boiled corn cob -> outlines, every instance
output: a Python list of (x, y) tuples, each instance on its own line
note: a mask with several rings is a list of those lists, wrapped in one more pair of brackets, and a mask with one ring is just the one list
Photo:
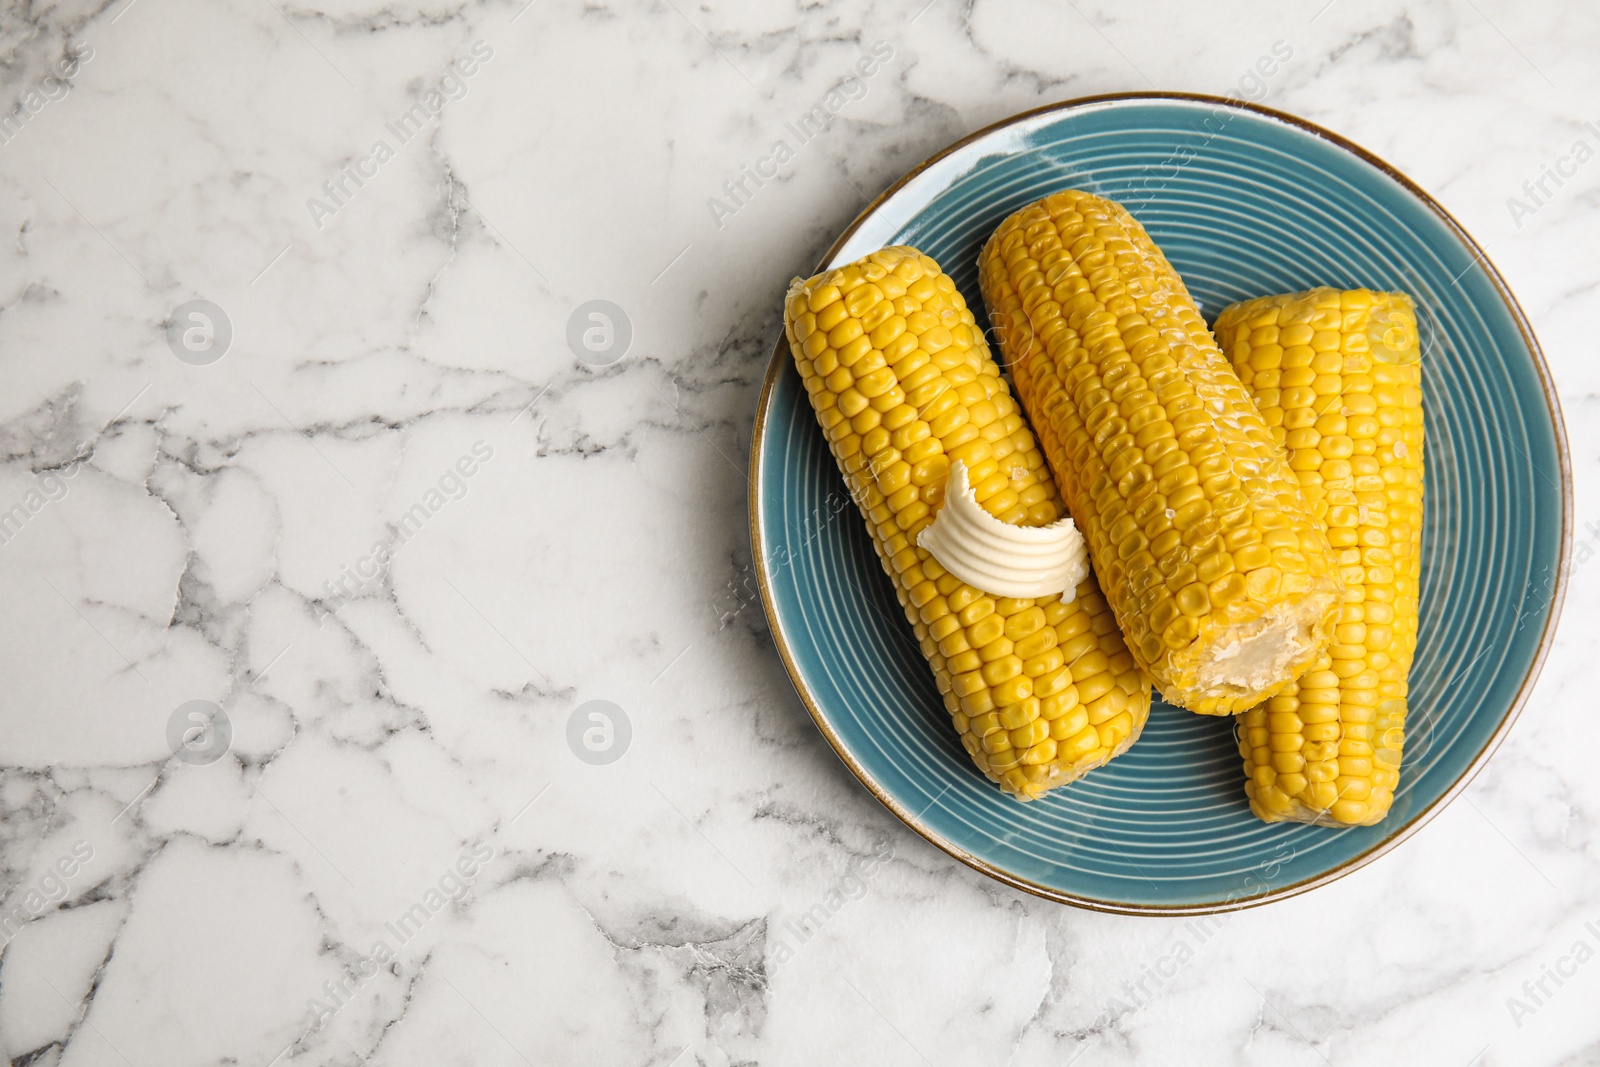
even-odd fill
[(1325, 651), (1338, 610), (1339, 588), (1326, 535), (1314, 520), (1283, 452), (1214, 341), (1179, 276), (1135, 219), (1120, 204), (1068, 189), (1010, 215), (989, 240), (980, 259), (981, 285), (1017, 388), (1135, 659), (1169, 701), (1201, 713), (1230, 715), (1282, 690)]
[(1147, 718), (1151, 684), (1136, 667), (1092, 576), (1079, 585), (1075, 599), (995, 597), (962, 582), (943, 569), (915, 540), (940, 507), (951, 462), (964, 461), (981, 507), (1004, 523), (1045, 526), (1063, 514), (1050, 474), (959, 291), (933, 260), (911, 248), (891, 247), (791, 286), (786, 302), (785, 334), (820, 423), (868, 525), (881, 562), (891, 578), (964, 746), (982, 772), (1016, 798), (1034, 799), (1119, 755), (1136, 739)]
[(1417, 325), (1412, 301), (1404, 294), (1326, 288), (1233, 304), (1216, 321), (1216, 335), (1275, 435), (1286, 444), (1295, 471), (1319, 519), (1325, 522), (1346, 589), (1338, 626), (1327, 654), (1291, 688), (1238, 717), (1237, 725), (1252, 809), (1266, 822), (1291, 821), (1335, 826), (1370, 825), (1386, 816), (1399, 778), (1407, 706), (1408, 675), (1417, 642), (1424, 434)]

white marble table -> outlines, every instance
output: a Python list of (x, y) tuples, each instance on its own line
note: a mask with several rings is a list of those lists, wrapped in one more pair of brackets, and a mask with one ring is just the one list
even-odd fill
[[(791, 691), (754, 603), (745, 522), (748, 431), (788, 277), (805, 270), (869, 197), (945, 143), (1016, 111), (1072, 96), (1151, 87), (1249, 95), (1335, 128), (1411, 173), (1481, 239), (1536, 321), (1571, 422), (1580, 541), (1599, 550), (1594, 290), (1600, 285), (1600, 162), (1563, 162), (1578, 139), (1600, 149), (1600, 16), (1578, 4), (1464, 0), (1108, 5), (979, 0), (711, 4), (680, 0), (345, 3), (332, 10), (271, 0), (66, 0), (0, 13), (0, 106), (24, 108), (0, 133), (0, 493), (0, 850), (4, 879), (0, 1053), (35, 1067), (315, 1064), (1415, 1064), (1486, 1067), (1600, 1064), (1600, 781), (1593, 693), (1600, 569), (1575, 568), (1563, 628), (1525, 716), (1476, 784), (1403, 849), (1312, 895), (1230, 917), (1203, 943), (1184, 922), (1095, 915), (1023, 896), (971, 872), (903, 829), (834, 758)], [(633, 336), (621, 359), (573, 357), (568, 317), (591, 299), (624, 308)], [(620, 707), (610, 764), (569, 745), (569, 719), (596, 699)], [(802, 139), (787, 130), (833, 90), (849, 91), (831, 125)], [(790, 924), (837, 889), (841, 903), (807, 941)], [(1247, 71), (1278, 43), (1293, 55), (1259, 83)], [(840, 83), (877, 46), (873, 75)]]

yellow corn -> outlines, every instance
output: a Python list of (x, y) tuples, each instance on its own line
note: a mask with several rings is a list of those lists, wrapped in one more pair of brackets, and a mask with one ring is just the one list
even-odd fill
[(1328, 542), (1267, 426), (1214, 341), (1178, 275), (1135, 219), (1119, 204), (1068, 189), (1006, 218), (979, 258), (982, 288), (1017, 388), (1135, 659), (1169, 701), (1200, 713), (1230, 715), (1282, 690), (1325, 651), (1338, 613), (1339, 588)]
[(1216, 335), (1274, 433), (1288, 448), (1291, 462), (1318, 518), (1325, 522), (1346, 589), (1339, 622), (1329, 654), (1291, 688), (1237, 718), (1251, 807), (1261, 819), (1337, 826), (1372, 825), (1387, 815), (1398, 780), (1404, 737), (1408, 674), (1417, 641), (1424, 435), (1417, 326), (1412, 301), (1404, 294), (1325, 289), (1253, 300), (1227, 308), (1216, 322)]
[(791, 286), (786, 302), (785, 333), (816, 413), (867, 525), (966, 749), (980, 769), (1008, 793), (1028, 801), (1112, 759), (1135, 741), (1149, 714), (1150, 683), (1134, 664), (1092, 576), (1079, 586), (1075, 600), (995, 598), (962, 582), (939, 566), (915, 540), (941, 503), (951, 461), (965, 462), (980, 505), (1003, 522), (1031, 526), (1050, 524), (1060, 516), (1060, 502), (1045, 463), (959, 291), (933, 260), (910, 248), (893, 247)]

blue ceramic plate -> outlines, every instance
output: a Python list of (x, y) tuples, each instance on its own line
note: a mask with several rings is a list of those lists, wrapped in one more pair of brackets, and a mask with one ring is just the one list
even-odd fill
[(977, 772), (962, 748), (819, 429), (781, 339), (761, 397), (753, 444), (750, 520), (758, 574), (773, 636), (798, 693), (830, 744), (874, 795), (917, 832), (956, 858), (1006, 883), (1065, 903), (1127, 913), (1200, 913), (1248, 906), (1307, 891), (1367, 863), (1406, 837), (1464, 787), (1501, 740), (1532, 687), (1558, 618), (1570, 538), (1570, 480), (1564, 432), (1549, 373), (1520, 307), (1473, 240), (1418, 187), (1360, 148), (1292, 116), (1196, 95), (1137, 94), (1075, 101), (1024, 114), (971, 136), (916, 168), (864, 211), (833, 246), (821, 267), (840, 265), (883, 246), (909, 243), (937, 259), (978, 310), (976, 263), (982, 243), (1007, 214), (1059, 188), (1081, 187), (1127, 205), (1180, 271), (1208, 319), (1239, 299), (1324, 285), (1405, 290), (1416, 299), (1422, 324), (1427, 445), (1420, 640), (1412, 682), (1412, 716), (1400, 787), (1390, 816), (1377, 827), (1343, 830), (1259, 823), (1246, 805), (1231, 723), (1156, 704), (1140, 742), (1112, 764), (1032, 805), (1010, 800)]

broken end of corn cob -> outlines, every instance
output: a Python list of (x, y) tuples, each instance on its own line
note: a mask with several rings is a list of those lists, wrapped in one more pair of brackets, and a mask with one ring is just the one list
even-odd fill
[(1283, 690), (1328, 647), (1341, 595), (1328, 544), (1273, 436), (1209, 331), (1179, 276), (1135, 219), (1118, 204), (1079, 190), (1064, 190), (1014, 213), (999, 226), (980, 256), (980, 282), (1021, 400), (1030, 414), (1067, 506), (1088, 542), (1092, 561), (1137, 662), (1171, 703), (1205, 714), (1233, 714)]
[(959, 580), (915, 542), (943, 501), (950, 465), (962, 461), (979, 506), (1003, 523), (1046, 526), (1064, 514), (1048, 468), (960, 292), (932, 259), (909, 247), (892, 247), (791, 285), (785, 303), (785, 334), (815, 411), (935, 679), (963, 745), (983, 772), (1012, 797), (1034, 799), (1116, 756), (1138, 736), (1149, 712), (1151, 684), (1137, 668), (1091, 575), (1072, 599), (996, 597)]
[(1260, 615), (1215, 627), (1196, 641), (1194, 674), (1199, 689), (1210, 695), (1197, 710), (1230, 715), (1245, 704), (1274, 696), (1292, 684), (1329, 642), (1338, 606), (1338, 593), (1332, 589), (1312, 587), (1302, 596), (1268, 606)]
[(1373, 825), (1387, 816), (1397, 788), (1405, 736), (1409, 673), (1417, 641), (1423, 492), (1424, 419), (1421, 398), (1420, 348), (1414, 304), (1406, 294), (1322, 288), (1249, 301), (1226, 308), (1216, 321), (1216, 335), (1288, 456), (1319, 522), (1325, 524), (1344, 590), (1334, 641), (1315, 667), (1274, 699), (1238, 717), (1238, 737), (1252, 810), (1266, 822), (1293, 821), (1333, 827)]

